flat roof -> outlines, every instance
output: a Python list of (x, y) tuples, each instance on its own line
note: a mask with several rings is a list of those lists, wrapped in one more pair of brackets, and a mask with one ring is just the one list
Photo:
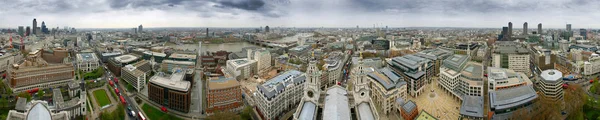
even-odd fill
[(415, 119), (416, 120), (439, 120), (433, 116), (424, 110), (423, 109)]
[(244, 66), (257, 62), (254, 60), (249, 60), (245, 58), (243, 58), (239, 59), (227, 60), (228, 65), (230, 65), (230, 64), (234, 66), (236, 68), (240, 66)]
[(196, 59), (196, 56), (198, 55), (186, 54), (174, 53), (170, 55), (169, 58), (186, 59)]
[(402, 106), (403, 111), (406, 111), (406, 113), (410, 113), (417, 107), (415, 103), (411, 100), (410, 100)]
[(559, 71), (554, 69), (548, 69), (550, 70), (546, 70), (542, 71), (542, 72), (540, 76), (543, 80), (548, 81), (557, 81), (562, 80), (563, 74), (562, 76), (562, 72)]
[(463, 99), (460, 110), (460, 114), (463, 115), (475, 117), (483, 117), (484, 113), (483, 109), (483, 97), (479, 96), (473, 96), (466, 95), (462, 96), (462, 100)]
[(126, 54), (128, 55), (124, 55), (118, 56), (114, 58), (117, 62), (122, 63), (127, 63), (137, 60), (138, 58), (137, 56)]
[(366, 102), (364, 102), (358, 105), (358, 113), (360, 117), (360, 120), (375, 120), (375, 118), (370, 106), (370, 104)]
[(77, 55), (77, 59), (85, 61), (97, 61), (97, 56), (96, 58), (95, 54), (91, 53), (80, 53), (78, 54)]
[(195, 63), (194, 62), (186, 61), (179, 61), (167, 60), (163, 60), (163, 63), (169, 63), (181, 65), (195, 65)]
[(323, 111), (323, 119), (326, 120), (349, 120), (351, 119), (349, 103), (349, 100), (347, 96), (347, 91), (343, 88), (339, 86), (334, 86), (327, 90), (327, 96), (325, 97), (325, 101)]
[(176, 69), (174, 73), (169, 76), (161, 76), (161, 74), (160, 73), (150, 78), (150, 82), (160, 86), (175, 90), (187, 92), (190, 88), (191, 87), (191, 83), (188, 81), (184, 81), (183, 79), (185, 75), (185, 71), (181, 69)]
[(531, 85), (524, 85), (526, 86), (521, 86), (493, 91), (490, 91), (489, 94), (490, 107), (495, 109), (498, 110), (506, 109), (516, 107), (529, 102), (537, 98), (538, 97), (535, 91)]
[(144, 53), (144, 54), (156, 56), (161, 57), (166, 57), (166, 54), (164, 53), (156, 52), (146, 51), (142, 53)]
[(315, 115), (316, 111), (316, 105), (314, 103), (310, 102), (304, 102), (304, 103), (301, 110), (300, 114), (298, 118), (300, 120), (312, 120), (316, 114)]
[(211, 90), (220, 89), (229, 88), (237, 86), (240, 86), (240, 84), (235, 78), (219, 77), (217, 78), (211, 78), (208, 83), (208, 89)]
[(257, 89), (263, 96), (267, 98), (271, 98), (275, 97), (280, 93), (278, 92), (283, 92), (285, 87), (292, 84), (300, 83), (305, 81), (306, 77), (303, 72), (302, 72), (295, 70), (289, 70), (267, 81), (261, 85), (257, 85)]
[(389, 90), (395, 88), (404, 84), (406, 84), (406, 82), (397, 74), (388, 68), (386, 67), (383, 68), (375, 71), (376, 72), (371, 72), (367, 74), (367, 76), (373, 79), (386, 88), (386, 90)]

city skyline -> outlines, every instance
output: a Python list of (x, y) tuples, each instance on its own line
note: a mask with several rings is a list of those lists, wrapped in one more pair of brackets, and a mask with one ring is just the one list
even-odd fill
[(575, 28), (600, 28), (600, 23), (595, 23), (595, 19), (600, 17), (590, 9), (581, 9), (600, 7), (600, 1), (572, 0), (553, 0), (544, 2), (523, 0), (501, 1), (451, 1), (437, 0), (415, 1), (391, 0), (331, 0), (327, 1), (313, 0), (210, 0), (200, 1), (178, 0), (134, 1), (105, 0), (89, 2), (80, 0), (68, 1), (57, 0), (48, 1), (22, 0), (24, 1), (1, 1), (6, 7), (1, 9), (0, 28), (13, 28), (30, 25), (33, 18), (46, 22), (50, 28), (68, 26), (79, 28), (133, 28), (141, 24), (149, 28), (156, 27), (258, 27), (262, 26), (283, 27), (351, 27), (372, 28), (376, 23), (380, 26), (399, 27), (458, 27), (497, 28), (511, 22), (521, 24), (525, 22), (533, 24), (542, 23), (545, 28), (564, 28), (565, 24), (573, 24)]

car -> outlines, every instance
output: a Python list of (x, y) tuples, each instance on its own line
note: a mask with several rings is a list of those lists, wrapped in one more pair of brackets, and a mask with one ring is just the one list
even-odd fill
[(128, 106), (127, 109), (131, 111), (131, 106)]

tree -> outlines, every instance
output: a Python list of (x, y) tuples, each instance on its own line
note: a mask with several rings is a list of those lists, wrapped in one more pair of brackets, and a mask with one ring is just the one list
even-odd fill
[(44, 95), (44, 94), (43, 90), (38, 90), (37, 95), (38, 98), (42, 98)]
[(252, 108), (251, 106), (246, 106), (243, 110), (241, 114), (240, 115), (241, 119), (244, 120), (251, 120)]
[(565, 89), (564, 96), (565, 110), (568, 114), (569, 113), (568, 119), (572, 119), (581, 118), (578, 116), (582, 116), (584, 114), (582, 110), (583, 110), (583, 106), (585, 105), (586, 101), (587, 100), (586, 95), (581, 86), (582, 85), (576, 84), (571, 84), (573, 85), (569, 85), (568, 89)]
[(538, 94), (538, 98), (534, 100), (532, 106), (531, 104), (531, 109), (525, 108), (521, 108), (517, 110), (513, 113), (512, 119), (523, 119), (527, 120), (530, 119), (534, 119), (534, 115), (536, 119), (551, 120), (557, 119), (561, 119), (562, 117), (560, 113), (560, 103), (550, 98), (549, 98), (542, 94)]
[(27, 98), (27, 101), (30, 101), (32, 96), (30, 96), (32, 95), (27, 92), (22, 92), (17, 95), (18, 97)]

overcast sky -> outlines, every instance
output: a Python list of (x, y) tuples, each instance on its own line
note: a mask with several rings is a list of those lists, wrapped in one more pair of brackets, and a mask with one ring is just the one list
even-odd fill
[(32, 18), (37, 18), (39, 25), (44, 20), (48, 27), (67, 26), (79, 28), (133, 28), (141, 24), (145, 27), (258, 27), (268, 25), (272, 27), (354, 27), (372, 27), (376, 24), (392, 27), (483, 27), (500, 28), (507, 25), (509, 21), (513, 22), (514, 28), (521, 28), (524, 22), (529, 22), (529, 28), (535, 28), (539, 22), (546, 28), (564, 28), (566, 23), (573, 24), (573, 28), (600, 28), (600, 1), (596, 0), (0, 0), (0, 28), (23, 26), (32, 26)]

